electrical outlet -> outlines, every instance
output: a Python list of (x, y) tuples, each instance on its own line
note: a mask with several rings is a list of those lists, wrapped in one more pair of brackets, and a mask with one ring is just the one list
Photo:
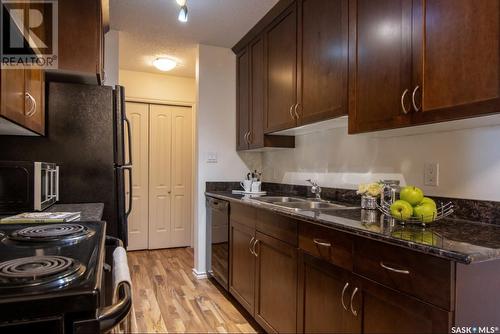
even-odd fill
[(439, 163), (425, 163), (424, 168), (424, 184), (427, 186), (438, 186), (439, 184)]
[(209, 163), (216, 163), (218, 162), (217, 153), (215, 152), (209, 152), (208, 154), (207, 152), (207, 157), (206, 162)]

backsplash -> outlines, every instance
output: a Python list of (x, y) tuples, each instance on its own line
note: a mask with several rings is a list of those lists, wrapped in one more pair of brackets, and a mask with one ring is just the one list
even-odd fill
[[(296, 136), (296, 149), (278, 150), (262, 153), (262, 161), (263, 181), (268, 182), (292, 184), (306, 184), (305, 179), (313, 179), (324, 187), (348, 189), (356, 189), (358, 184), (372, 182), (384, 179), (398, 179), (403, 184), (412, 184), (421, 188), (430, 196), (436, 196), (494, 201), (500, 201), (500, 157), (498, 146), (500, 139), (500, 126), (491, 126), (450, 131), (401, 136), (396, 136), (392, 133), (379, 133), (356, 135), (348, 135), (345, 127)], [(424, 186), (424, 163), (439, 163), (439, 186)]]
[[(500, 225), (500, 202), (463, 199), (431, 196), (439, 202), (452, 202), (455, 208), (455, 211), (451, 218)], [(264, 182), (262, 185), (262, 190), (266, 191), (270, 194), (274, 194), (278, 195), (282, 194), (299, 196), (304, 197), (313, 197), (310, 186)], [(360, 196), (356, 194), (356, 191), (347, 189), (322, 187), (322, 198), (327, 200), (359, 205), (360, 201)], [(206, 191), (230, 191), (234, 189), (241, 189), (239, 182), (206, 182)]]

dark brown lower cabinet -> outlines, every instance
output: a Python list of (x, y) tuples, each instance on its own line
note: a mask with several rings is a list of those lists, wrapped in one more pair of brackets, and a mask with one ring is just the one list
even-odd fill
[(452, 321), (452, 313), (421, 301), (368, 280), (364, 279), (360, 281), (360, 292), (358, 300), (360, 304), (360, 314), (362, 314), (363, 321), (362, 332), (365, 333), (445, 333), (449, 332)]
[(251, 251), (252, 244), (255, 239), (255, 229), (244, 224), (231, 220), (230, 225), (230, 281), (229, 286), (230, 292), (235, 298), (249, 313), (253, 315), (254, 311), (255, 272), (255, 257)]
[(443, 333), (448, 332), (451, 324), (451, 313), (386, 287), (367, 279), (360, 277), (317, 258), (301, 252), (299, 270), (299, 301), (298, 316), (299, 331), (306, 333)]
[(357, 315), (354, 314), (351, 309), (351, 295), (358, 306), (353, 306), (359, 310), (359, 289), (354, 292), (355, 286), (352, 274), (345, 270), (302, 252), (299, 254), (299, 283), (298, 294), (299, 298), (298, 307), (298, 331), (305, 333), (361, 333), (361, 316), (358, 311), (354, 310)]
[(256, 231), (256, 245), (255, 249), (256, 257), (256, 294), (255, 317), (257, 321), (266, 331), (270, 332), (289, 333), (296, 332), (297, 298), (297, 248), (277, 239)]

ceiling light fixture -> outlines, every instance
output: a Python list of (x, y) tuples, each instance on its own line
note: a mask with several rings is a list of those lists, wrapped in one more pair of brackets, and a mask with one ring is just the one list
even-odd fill
[(187, 1), (188, 0), (176, 0), (177, 4), (182, 7), (183, 6), (185, 6)]
[(186, 5), (185, 5), (183, 6), (182, 6), (179, 13), (178, 18), (179, 21), (184, 23), (188, 21), (188, 10)]
[(177, 65), (177, 62), (174, 60), (170, 58), (164, 57), (159, 57), (161, 58), (156, 58), (153, 62), (153, 64), (158, 70), (163, 71), (170, 71), (174, 69)]

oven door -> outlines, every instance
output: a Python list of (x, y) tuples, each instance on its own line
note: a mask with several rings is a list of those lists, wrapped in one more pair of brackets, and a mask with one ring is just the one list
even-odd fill
[[(100, 333), (130, 333), (132, 321), (131, 315), (132, 305), (132, 295), (129, 270), (127, 261), (126, 252), (123, 248), (123, 242), (117, 238), (106, 236), (106, 263), (113, 263), (112, 268), (105, 273), (104, 286), (104, 293), (105, 305), (110, 305), (98, 310), (97, 315), (98, 315), (99, 329)], [(120, 247), (122, 256), (118, 256), (116, 251)], [(128, 277), (128, 280), (123, 280), (123, 274)]]

